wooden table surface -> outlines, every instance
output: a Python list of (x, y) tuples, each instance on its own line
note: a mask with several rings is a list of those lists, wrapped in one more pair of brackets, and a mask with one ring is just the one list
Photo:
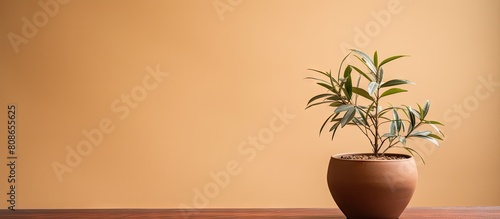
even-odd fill
[[(314, 219), (336, 219), (345, 218), (339, 209), (310, 208), (304, 209), (290, 208), (283, 209), (202, 209), (189, 211), (178, 209), (75, 209), (31, 210), (19, 210), (14, 211), (6, 210), (0, 210), (0, 218), (34, 218), (39, 219), (58, 218), (120, 218), (124, 219), (135, 218), (154, 218), (177, 219), (188, 219), (208, 218), (217, 219), (240, 218), (286, 218), (305, 219), (309, 218)], [(431, 208), (407, 208), (400, 218), (404, 219), (421, 218), (445, 218), (458, 219), (462, 218), (473, 219), (477, 218), (492, 219), (500, 218), (500, 206), (492, 206), (488, 207), (453, 207)]]

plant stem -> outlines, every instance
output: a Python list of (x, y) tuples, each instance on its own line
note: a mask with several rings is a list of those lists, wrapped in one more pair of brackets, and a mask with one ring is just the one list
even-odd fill
[(378, 115), (379, 97), (379, 89), (381, 88), (377, 88), (376, 94), (375, 105), (375, 111), (374, 126), (375, 130), (374, 141), (374, 146), (373, 144), (374, 149), (374, 153), (377, 158), (379, 156), (378, 153), (380, 149), (379, 145), (378, 147), (379, 133)]

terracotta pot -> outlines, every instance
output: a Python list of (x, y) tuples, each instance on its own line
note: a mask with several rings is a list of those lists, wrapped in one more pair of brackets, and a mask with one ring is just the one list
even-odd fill
[(399, 154), (406, 157), (408, 159), (392, 160), (352, 160), (340, 159), (341, 156), (347, 154), (339, 154), (331, 157), (328, 169), (327, 179), (329, 188), (332, 196), (337, 205), (347, 218), (351, 219), (360, 218), (366, 219), (371, 218), (398, 218), (402, 213), (408, 204), (414, 192), (418, 176), (415, 161), (411, 156)]

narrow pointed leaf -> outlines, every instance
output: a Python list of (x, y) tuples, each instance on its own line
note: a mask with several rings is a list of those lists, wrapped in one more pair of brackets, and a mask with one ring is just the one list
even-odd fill
[(362, 118), (363, 117), (354, 117), (353, 120), (355, 124), (362, 127), (366, 126), (366, 122), (365, 124), (364, 122)]
[(328, 77), (330, 77), (330, 74), (326, 73), (328, 72), (319, 71), (321, 70), (311, 69), (306, 69), (308, 70), (316, 72), (324, 75)]
[(365, 126), (369, 126), (368, 123), (366, 116), (367, 117), (363, 111), (357, 108), (356, 109), (357, 113), (359, 114), (362, 121)]
[(439, 146), (439, 144), (436, 139), (433, 138), (428, 136), (413, 136), (416, 137), (423, 138), (429, 141), (437, 146)]
[(419, 117), (417, 112), (413, 112), (416, 110), (414, 110), (409, 106), (407, 106), (408, 110), (408, 116), (410, 119), (410, 128), (408, 130), (409, 134), (410, 133), (415, 129), (416, 123), (417, 122), (415, 117)]
[(366, 54), (360, 51), (352, 49), (352, 50), (362, 56), (360, 57), (362, 58), (357, 57), (374, 73), (378, 72), (377, 71), (375, 66), (373, 62), (370, 57)]
[(411, 127), (414, 128), (416, 124), (416, 114), (414, 114), (411, 110), (409, 114), (410, 119)]
[(361, 88), (357, 87), (352, 87), (352, 92), (361, 96), (372, 101), (374, 101), (373, 99), (367, 91)]
[(368, 92), (371, 96), (372, 95), (376, 92), (374, 91), (377, 91), (379, 85), (377, 84), (379, 83), (374, 82), (370, 82), (368, 85)]
[(334, 102), (335, 101), (322, 101), (324, 102), (319, 102), (312, 104), (308, 105), (305, 109), (312, 108), (310, 107), (316, 106), (322, 104), (326, 104)]
[(412, 82), (407, 80), (398, 79), (394, 79), (383, 83), (380, 87), (382, 88), (385, 87), (394, 86), (404, 84), (416, 84)]
[(320, 129), (319, 134), (320, 136), (321, 134), (323, 129), (326, 124), (327, 124), (331, 117), (332, 117), (336, 114), (334, 113), (332, 114), (325, 120)]
[(439, 140), (443, 141), (443, 140), (440, 136), (433, 134), (429, 134), (428, 136)]
[(339, 113), (345, 111), (347, 111), (354, 107), (353, 105), (344, 105), (337, 107), (334, 111), (335, 113)]
[(378, 67), (378, 55), (376, 50), (374, 53), (374, 64), (377, 69)]
[(440, 125), (444, 126), (445, 125), (437, 121), (429, 121), (425, 120), (427, 121), (423, 121), (424, 123), (429, 124), (433, 124)]
[(417, 103), (417, 105), (419, 108), (420, 119), (421, 117), (422, 121), (424, 117), (423, 111), (423, 108), (420, 106), (421, 105)]
[(335, 115), (331, 118), (330, 122), (336, 121), (340, 121), (340, 119), (337, 119), (338, 115), (340, 115), (340, 113), (335, 113)]
[(336, 123), (330, 128), (330, 132), (332, 132), (332, 135), (331, 140), (333, 140), (336, 132), (340, 124), (340, 121)]
[(352, 69), (349, 64), (344, 73), (344, 77), (347, 78), (345, 85), (346, 97), (347, 95), (348, 100), (350, 100), (352, 96), (352, 80), (351, 73)]
[(354, 66), (350, 66), (355, 70), (361, 75), (367, 79), (368, 81), (372, 82), (374, 79), (362, 71), (358, 68)]
[(420, 119), (420, 115), (419, 112), (418, 112), (409, 106), (408, 107), (409, 112), (415, 116), (415, 117)]
[(356, 113), (356, 111), (354, 107), (353, 107), (349, 109), (344, 115), (341, 121), (342, 127), (343, 127), (349, 123), (354, 117)]
[(317, 84), (333, 92), (334, 93), (336, 93), (336, 89), (330, 85), (325, 83), (319, 82)]
[(338, 96), (339, 95), (332, 94), (332, 96), (326, 98), (325, 100), (333, 100), (337, 101), (338, 100), (342, 100), (342, 97)]
[(400, 136), (398, 140), (400, 141), (398, 142), (401, 142), (405, 147), (406, 145), (406, 138), (404, 136)]
[(338, 107), (344, 104), (341, 102), (333, 102), (328, 106), (334, 107)]
[(401, 129), (401, 124), (402, 122), (398, 114), (396, 109), (393, 108), (393, 117), (395, 124), (395, 133), (399, 133)]
[(380, 98), (390, 95), (399, 93), (403, 92), (407, 92), (408, 91), (403, 89), (397, 88), (392, 88), (388, 90), (387, 90), (383, 93), (382, 94), (380, 97)]
[(445, 137), (444, 133), (438, 129), (436, 125), (432, 124), (428, 124), (431, 126), (440, 134), (444, 137)]
[(431, 101), (427, 100), (425, 105), (424, 106), (423, 111), (423, 115), (422, 119), (424, 119), (428, 113), (430, 108), (430, 102)]
[(393, 56), (386, 59), (381, 62), (378, 67), (380, 68), (385, 64), (396, 59), (401, 58), (407, 56), (405, 55), (396, 55), (398, 56)]
[(332, 94), (328, 93), (323, 93), (325, 94), (320, 94), (313, 97), (308, 101), (307, 105), (311, 104), (312, 102), (321, 98), (327, 97), (328, 96), (332, 96)]
[(391, 133), (386, 133), (384, 134), (380, 137), (384, 137), (388, 138), (392, 137), (396, 137), (397, 136)]
[(307, 77), (303, 79), (315, 80), (325, 83), (330, 83), (326, 81), (326, 80), (313, 77)]
[(420, 136), (424, 137), (429, 135), (430, 134), (432, 133), (429, 131), (415, 131), (409, 134), (411, 135), (408, 136)]
[(414, 156), (413, 153), (416, 153), (420, 158), (425, 165), (425, 160), (423, 158), (420, 154), (421, 153), (419, 153), (415, 150), (411, 148), (407, 147), (402, 147), (405, 149), (413, 156)]
[(383, 70), (381, 67), (378, 71), (378, 78), (377, 82), (380, 84), (381, 84), (383, 77), (383, 73), (384, 75)]
[(392, 121), (390, 127), (390, 133), (394, 135), (397, 135), (396, 129), (397, 125), (395, 121)]

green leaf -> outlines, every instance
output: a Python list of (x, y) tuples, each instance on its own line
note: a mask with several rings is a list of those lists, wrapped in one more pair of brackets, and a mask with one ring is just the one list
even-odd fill
[(401, 120), (400, 119), (401, 129), (404, 133), (405, 131), (405, 123)]
[(396, 59), (407, 56), (405, 55), (396, 55), (398, 56), (393, 56), (386, 59), (382, 61), (378, 67), (379, 68), (380, 68), (385, 64)]
[(401, 128), (402, 121), (401, 120), (398, 114), (396, 109), (394, 107), (393, 109), (393, 117), (395, 124), (395, 132), (398, 133), (400, 132)]
[(343, 74), (344, 78), (345, 78), (349, 77), (351, 74), (352, 70), (352, 66), (350, 65), (349, 65), (345, 68), (344, 72), (344, 76)]
[[(369, 116), (371, 115), (371, 110), (373, 109), (375, 102), (372, 102), (366, 110), (366, 113), (364, 113), (364, 120), (367, 121)], [(359, 111), (361, 111), (360, 109)]]
[(341, 102), (335, 101), (337, 102), (333, 102), (328, 106), (334, 107), (338, 107), (344, 104)]
[(331, 117), (332, 119), (332, 116), (337, 115), (339, 114), (337, 113), (332, 113), (324, 122), (321, 127), (319, 133), (320, 136), (324, 127), (328, 122)]
[(408, 109), (409, 110), (410, 126), (409, 132), (413, 131), (413, 129), (414, 129), (416, 125), (416, 121), (415, 114)]
[(408, 136), (414, 136), (416, 137), (420, 136), (425, 137), (429, 135), (430, 134), (432, 133), (429, 131), (415, 131), (409, 134), (411, 135)]
[(330, 128), (330, 130), (328, 131), (332, 132), (332, 136), (331, 139), (333, 140), (338, 127), (339, 127), (340, 123), (340, 121), (336, 123)]
[(356, 110), (362, 120), (362, 121), (364, 124), (364, 126), (370, 126), (368, 125), (367, 116), (363, 111), (356, 107)]
[(428, 124), (431, 126), (439, 133), (444, 137), (445, 137), (444, 133), (438, 129), (436, 125), (432, 124)]
[(375, 74), (377, 71), (377, 70), (373, 62), (370, 57), (366, 54), (362, 52), (357, 50), (351, 49), (353, 51), (357, 53), (363, 57), (359, 58), (358, 56), (358, 60), (359, 59)]
[(432, 137), (427, 136), (423, 136), (417, 135), (418, 136), (413, 136), (411, 137), (416, 137), (425, 139), (429, 141), (437, 146), (439, 146), (439, 144), (436, 139), (435, 139)]
[(410, 113), (411, 113), (416, 117), (420, 119), (420, 115), (419, 112), (418, 112), (409, 106), (407, 106), (408, 109)]
[(437, 121), (431, 121), (425, 120), (427, 121), (423, 121), (423, 123), (430, 124), (435, 124), (444, 126), (445, 125)]
[(414, 111), (410, 106), (406, 106), (408, 111), (407, 117), (408, 116), (410, 120), (410, 128), (408, 129), (408, 133), (411, 133), (414, 129), (416, 125), (416, 117), (420, 117), (418, 115), (418, 113), (412, 111)]
[(379, 115), (379, 117), (380, 117), (391, 110), (392, 109), (394, 108), (386, 108), (382, 110), (380, 110), (378, 111)]
[(355, 70), (361, 75), (367, 79), (368, 81), (372, 82), (374, 79), (369, 76), (358, 68), (354, 66), (350, 66)]
[(352, 69), (349, 64), (349, 66), (345, 69), (344, 76), (346, 78), (347, 78), (345, 85), (346, 97), (347, 95), (348, 100), (350, 100), (352, 96), (352, 79), (351, 75)]
[(403, 136), (399, 136), (398, 141), (399, 139), (399, 143), (400, 142), (404, 145), (406, 146), (406, 138)]
[(311, 69), (306, 69), (308, 70), (316, 72), (324, 75), (330, 78), (332, 76), (326, 72), (320, 71), (321, 70)]
[(379, 84), (375, 82), (370, 82), (368, 85), (368, 92), (371, 96), (372, 95), (376, 92), (374, 91), (377, 91)]
[(412, 156), (414, 156), (413, 153), (416, 153), (420, 158), (425, 165), (425, 161), (421, 155), (415, 150), (411, 148), (407, 147), (402, 147), (409, 152)]
[(384, 83), (380, 86), (381, 88), (386, 87), (398, 85), (405, 84), (414, 84), (416, 83), (407, 80), (397, 79), (392, 79), (394, 80), (390, 80)]
[(443, 141), (443, 140), (440, 136), (433, 134), (429, 134), (428, 136), (439, 140)]
[(349, 109), (344, 115), (341, 121), (342, 127), (343, 127), (349, 123), (354, 117), (356, 113), (355, 107), (353, 107)]
[(430, 108), (430, 102), (431, 101), (427, 100), (425, 105), (424, 106), (423, 111), (423, 115), (422, 119), (424, 119), (428, 113)]
[(315, 80), (325, 83), (330, 83), (326, 81), (326, 80), (313, 77), (305, 77), (307, 78), (303, 78), (306, 79)]
[(374, 53), (374, 64), (377, 69), (378, 66), (378, 55), (376, 50)]
[(331, 118), (330, 122), (339, 121), (341, 120), (341, 118), (337, 118), (339, 114), (340, 116), (340, 113), (335, 113), (335, 116)]
[(335, 93), (336, 93), (336, 91), (333, 87), (328, 84), (320, 82), (317, 83), (317, 84), (325, 88), (326, 88), (331, 91)]
[(382, 137), (390, 138), (393, 137), (397, 137), (395, 134), (391, 133), (386, 133), (381, 136)]
[(396, 121), (392, 121), (390, 125), (390, 133), (394, 135), (397, 135), (397, 126)]
[(417, 105), (419, 108), (419, 112), (421, 120), (423, 120), (424, 116), (423, 113), (423, 109), (420, 105), (420, 104), (417, 103)]
[(352, 87), (352, 92), (368, 99), (372, 101), (374, 101), (373, 97), (371, 97), (369, 93), (365, 90), (361, 88), (357, 87)]
[(335, 113), (339, 113), (345, 111), (347, 111), (354, 107), (353, 105), (345, 104), (347, 105), (343, 105), (338, 107), (334, 110)]
[(362, 126), (362, 127), (366, 126), (366, 122), (365, 124), (364, 121), (363, 122), (362, 117), (354, 117), (352, 121), (358, 126)]
[(381, 67), (378, 71), (377, 79), (377, 83), (381, 84), (380, 83), (382, 82), (383, 76), (383, 70)]
[(335, 94), (331, 94), (333, 95), (329, 97), (324, 100), (332, 100), (337, 101), (338, 100), (342, 100), (342, 97), (339, 96)]
[(383, 93), (382, 94), (380, 97), (380, 98), (390, 95), (403, 92), (407, 92), (408, 91), (403, 89), (397, 88), (392, 88), (388, 90)]
[(322, 104), (331, 103), (335, 101), (322, 101), (324, 102), (319, 102), (312, 104), (308, 105), (305, 109), (312, 108), (310, 107), (316, 106)]
[(319, 99), (322, 98), (326, 97), (327, 96), (331, 96), (334, 94), (327, 93), (323, 93), (325, 94), (320, 94), (313, 97), (308, 101), (307, 105), (308, 105), (314, 101)]

